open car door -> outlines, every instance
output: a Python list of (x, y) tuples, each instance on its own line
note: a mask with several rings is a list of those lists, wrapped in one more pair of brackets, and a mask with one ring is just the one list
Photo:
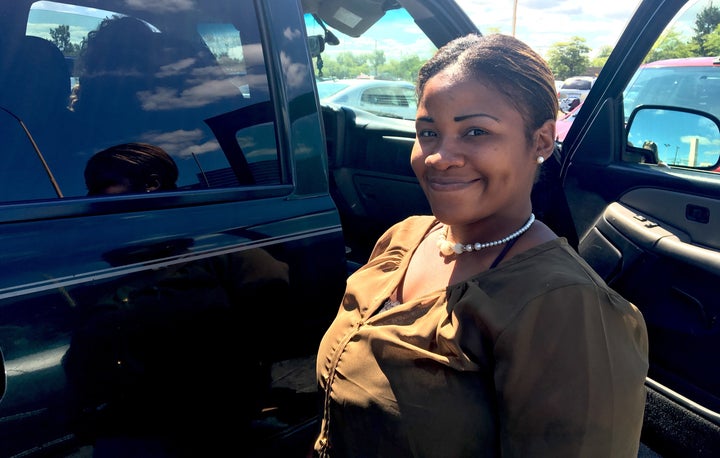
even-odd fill
[[(652, 81), (636, 78), (641, 65), (652, 60), (652, 50), (665, 30), (694, 22), (698, 13), (712, 4), (706, 1), (643, 0), (602, 71), (561, 146), (563, 165), (560, 178), (579, 240), (578, 251), (600, 273), (612, 287), (635, 304), (644, 314), (649, 333), (650, 367), (647, 381), (648, 397), (642, 442), (663, 456), (720, 457), (720, 367), (717, 350), (720, 346), (720, 305), (717, 288), (720, 283), (720, 175), (717, 171), (720, 148), (720, 122), (708, 98), (699, 100), (702, 110), (690, 107), (692, 97), (672, 97), (680, 80), (668, 77), (651, 93), (662, 96), (657, 104), (640, 103), (635, 94), (650, 87)], [(720, 67), (692, 79), (695, 88), (720, 82)], [(642, 147), (654, 143), (654, 152)]]

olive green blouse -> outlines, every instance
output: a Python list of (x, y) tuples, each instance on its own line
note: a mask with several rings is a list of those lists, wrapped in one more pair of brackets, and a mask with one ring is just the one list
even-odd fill
[(321, 431), (314, 448), (320, 456), (343, 457), (605, 457), (637, 457), (646, 394), (644, 382), (648, 367), (648, 341), (644, 319), (638, 309), (610, 288), (562, 238), (539, 245), (465, 281), (379, 312), (402, 280), (413, 251), (437, 221), (431, 216), (414, 216), (393, 226), (379, 239), (368, 263), (350, 277), (338, 314), (321, 341), (317, 361), (317, 377), (325, 395)]

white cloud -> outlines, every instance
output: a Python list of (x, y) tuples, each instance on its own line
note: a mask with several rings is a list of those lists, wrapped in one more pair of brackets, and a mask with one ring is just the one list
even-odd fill
[[(568, 41), (576, 35), (585, 38), (593, 56), (604, 46), (614, 46), (639, 3), (639, 0), (605, 0), (601, 2), (594, 1), (560, 0), (517, 0), (517, 12), (515, 16), (515, 36), (524, 41), (543, 56), (554, 43)], [(513, 12), (516, 0), (456, 0), (482, 32), (498, 31), (507, 34), (513, 34)]]

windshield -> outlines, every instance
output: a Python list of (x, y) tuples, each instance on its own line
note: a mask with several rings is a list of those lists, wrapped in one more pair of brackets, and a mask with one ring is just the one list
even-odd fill
[(653, 104), (678, 106), (706, 111), (720, 118), (720, 67), (708, 65), (709, 66), (690, 66), (646, 67), (639, 69), (633, 81), (624, 92), (624, 110), (626, 121), (635, 106)]
[(349, 85), (336, 82), (319, 82), (317, 88), (318, 86), (318, 90), (319, 98), (322, 99), (331, 96), (337, 93)]

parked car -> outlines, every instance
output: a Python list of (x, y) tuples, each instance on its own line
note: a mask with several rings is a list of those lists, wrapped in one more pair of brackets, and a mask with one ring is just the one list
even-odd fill
[[(720, 59), (714, 56), (661, 60), (645, 64), (638, 71), (624, 93), (624, 109), (626, 119), (630, 116), (634, 107), (641, 105), (669, 105), (704, 111), (720, 119)], [(640, 134), (641, 138), (636, 135), (628, 138), (629, 142), (636, 146), (640, 146), (648, 140), (654, 141), (658, 146), (659, 159), (668, 164), (717, 171), (720, 164), (714, 147), (708, 147), (701, 142), (691, 148), (684, 148), (682, 144), (671, 141), (665, 134), (671, 134), (675, 129), (665, 123), (660, 122), (647, 126)]]
[[(364, 0), (260, 1), (213, 0), (166, 4), (117, 0), (67, 0), (62, 2), (17, 0), (0, 5), (0, 88), (0, 125), (3, 165), (0, 169), (0, 368), (0, 457), (84, 457), (109, 451), (118, 457), (121, 438), (149, 436), (155, 446), (168, 439), (190, 456), (306, 456), (318, 426), (314, 356), (319, 339), (338, 309), (347, 274), (363, 262), (380, 232), (406, 216), (430, 211), (408, 161), (415, 136), (413, 122), (376, 115), (349, 105), (320, 102), (317, 82), (322, 61), (326, 75), (345, 52), (371, 53), (389, 32), (418, 44), (418, 57), (458, 36), (482, 30), (451, 0), (368, 2)], [(720, 457), (720, 366), (716, 365), (720, 334), (715, 286), (720, 278), (720, 176), (703, 166), (639, 164), (623, 160), (627, 152), (642, 152), (634, 140), (649, 137), (648, 126), (665, 125), (667, 142), (684, 158), (720, 142), (718, 116), (665, 99), (658, 105), (626, 103), (634, 75), (664, 31), (689, 22), (712, 0), (642, 0), (554, 155), (544, 163), (533, 194), (533, 212), (574, 246), (601, 277), (644, 312), (650, 339), (650, 366), (640, 457)], [(88, 159), (105, 148), (129, 142), (157, 144), (169, 153), (179, 170), (175, 190), (88, 196), (84, 173)], [(398, 47), (395, 41), (383, 49), (388, 59)]]
[(585, 76), (574, 76), (564, 80), (558, 92), (558, 99), (560, 103), (560, 110), (566, 113), (570, 111), (579, 103), (585, 100), (596, 79), (595, 77)]
[(556, 142), (562, 142), (576, 117), (583, 103), (579, 103), (573, 108), (569, 112), (565, 113), (557, 119), (556, 124)]
[(380, 116), (404, 119), (414, 120), (417, 108), (415, 89), (415, 85), (411, 82), (370, 79), (341, 79), (318, 82), (317, 88), (321, 104), (334, 103), (364, 110)]
[[(624, 118), (627, 120), (635, 107), (642, 105), (669, 105), (702, 111), (712, 115), (720, 120), (720, 60), (715, 56), (669, 59), (642, 64), (623, 93)], [(643, 161), (643, 163), (656, 163), (716, 172), (720, 171), (720, 164), (714, 147), (700, 142), (692, 148), (683, 148), (681, 143), (673, 142), (666, 138), (666, 134), (672, 135), (679, 126), (668, 126), (666, 122), (659, 121), (646, 127), (641, 132), (638, 125), (628, 140), (628, 146), (640, 148), (649, 140), (658, 145), (658, 159)], [(556, 139), (562, 143), (579, 110), (581, 104), (557, 120)], [(677, 122), (677, 118), (672, 117), (673, 122)]]

